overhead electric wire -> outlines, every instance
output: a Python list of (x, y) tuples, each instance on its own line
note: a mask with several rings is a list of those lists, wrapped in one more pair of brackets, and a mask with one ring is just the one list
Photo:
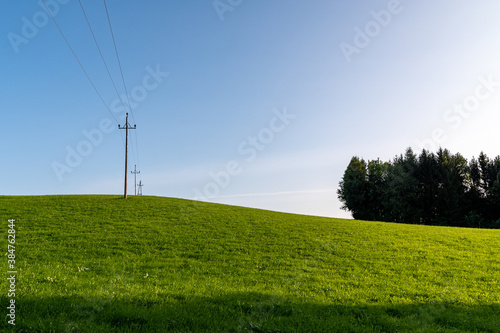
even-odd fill
[[(135, 123), (135, 118), (133, 113), (129, 95), (126, 85), (124, 77), (120, 59), (114, 35), (110, 18), (109, 13), (106, 2), (106, 0), (103, 0), (107, 18), (111, 34), (117, 60), (119, 67), (120, 72), (128, 103), (131, 115), (132, 115), (133, 122)], [(137, 152), (137, 163), (139, 166), (139, 170), (140, 168), (139, 149), (138, 144), (137, 133), (135, 133), (135, 137)], [(132, 144), (132, 148), (133, 150), (133, 146)]]
[(114, 47), (115, 52), (117, 59), (121, 75), (122, 81), (125, 91), (129, 108), (130, 111), (134, 122), (135, 122), (128, 92), (125, 81), (119, 56), (116, 44), (112, 27), (107, 7), (106, 0), (103, 0), (104, 4), (108, 22)]
[(100, 48), (92, 28), (85, 11), (81, 2), (81, 0), (79, 0), (80, 7), (86, 20), (88, 26), (96, 46), (100, 55), (102, 61), (105, 67), (109, 77), (111, 81), (117, 96), (118, 100), (122, 102), (123, 107), (126, 109), (125, 103), (122, 101), (119, 93), (106, 62)]
[(70, 44), (54, 17), (52, 13), (49, 9), (45, 2), (45, 0), (42, 0), (43, 3), (48, 12), (63, 38), (74, 56), (81, 68), (90, 83), (102, 102), (110, 114), (117, 124), (119, 124), (118, 120), (116, 118), (111, 111), (104, 100), (102, 96), (93, 82), (73, 49)]
[[(41, 0), (53, 21), (83, 72), (101, 101), (111, 116), (118, 125), (120, 124), (104, 100), (101, 94), (90, 77), (62, 30), (44, 0)], [(117, 58), (122, 80), (125, 90), (128, 104), (128, 108), (132, 116), (134, 123), (135, 121), (130, 101), (130, 98), (126, 86), (116, 44), (113, 33), (105, 0), (104, 1), (108, 22), (110, 29)], [(80, 0), (79, 0), (80, 6), (84, 15), (102, 60), (105, 66), (119, 100), (127, 110), (124, 101), (120, 97), (117, 89), (108, 67), (105, 61), (92, 29), (84, 9)], [(137, 163), (140, 169), (139, 153), (138, 152), (137, 135), (136, 135), (137, 159)], [(120, 133), (124, 146), (125, 142), (122, 133)], [(132, 150), (134, 149), (132, 144)]]
[[(81, 0), (79, 0), (80, 7), (85, 18), (95, 44), (100, 55), (100, 57), (105, 67), (109, 77), (111, 81), (115, 91), (118, 99), (122, 104), (125, 110), (127, 110), (127, 107), (124, 102), (121, 98), (115, 83), (113, 79), (108, 66), (105, 60), (98, 42), (96, 38), (83, 6), (81, 2)], [(135, 151), (133, 145), (131, 145), (132, 147), (132, 154), (134, 157), (136, 156)], [(135, 136), (136, 140), (136, 144), (137, 150), (138, 151), (137, 138), (137, 136)], [(129, 101), (129, 110), (131, 111), (131, 106)], [(139, 160), (138, 156), (138, 152), (137, 153), (137, 160)], [(128, 94), (126, 94), (127, 96), (127, 100), (128, 98)], [(128, 127), (128, 124), (124, 125)], [(120, 72), (121, 70), (121, 65), (120, 67)], [(131, 112), (132, 116), (133, 116), (133, 113)], [(125, 145), (125, 142), (122, 143)], [(123, 73), (122, 76), (123, 78)], [(135, 118), (134, 121), (135, 123)]]

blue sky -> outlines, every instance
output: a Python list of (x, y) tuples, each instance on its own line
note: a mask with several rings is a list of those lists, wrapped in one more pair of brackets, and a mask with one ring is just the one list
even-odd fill
[[(145, 195), (169, 196), (314, 215), (350, 217), (349, 213), (340, 210), (335, 190), (351, 157), (389, 160), (411, 146), (414, 150), (446, 148), (470, 158), (484, 151), (491, 157), (499, 155), (500, 89), (499, 3), (495, 1), (342, 1), (250, 1), (246, 0), (194, 1), (106, 1), (126, 82), (132, 102), (130, 121), (138, 129), (131, 131), (129, 170), (138, 165)], [(1, 195), (45, 194), (119, 194), (123, 192), (124, 132), (116, 127), (125, 123), (124, 107), (113, 88), (77, 0), (45, 0), (106, 105), (100, 100), (51, 19), (43, 10), (41, 1), (5, 2), (0, 13), (0, 81), (2, 101)], [(81, 0), (120, 95), (125, 93), (112, 43), (103, 2)], [(133, 192), (133, 175), (129, 175), (129, 194)]]

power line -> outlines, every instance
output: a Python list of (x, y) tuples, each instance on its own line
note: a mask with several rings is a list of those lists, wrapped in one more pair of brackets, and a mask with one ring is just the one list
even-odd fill
[(106, 69), (108, 76), (109, 77), (111, 81), (119, 101), (121, 101), (124, 108), (126, 108), (125, 103), (121, 100), (120, 95), (111, 74), (103, 55), (100, 48), (92, 28), (85, 11), (81, 2), (81, 0), (79, 0), (80, 7), (86, 20), (88, 26), (96, 46), (100, 55), (100, 57)]
[[(108, 66), (105, 60), (98, 42), (96, 38), (89, 20), (87, 16), (83, 6), (81, 0), (79, 0), (80, 7), (84, 16), (92, 36), (95, 44), (99, 53), (101, 59), (104, 65), (107, 72), (108, 76), (110, 79), (116, 94), (118, 101), (120, 101), (123, 106), (125, 110), (127, 110), (127, 106), (121, 98), (120, 94), (113, 79)], [(132, 144), (132, 153), (134, 156), (136, 155)], [(120, 131), (120, 134), (122, 138), (123, 143), (125, 146), (125, 142), (124, 142), (122, 133)], [(138, 136), (135, 136), (136, 140), (136, 145), (138, 151), (137, 137)], [(131, 112), (131, 108), (130, 103), (128, 108)], [(134, 121), (135, 123), (135, 118)], [(137, 155), (138, 156), (138, 152)], [(138, 161), (138, 157), (137, 158)]]
[[(135, 123), (135, 119), (130, 100), (130, 98), (127, 87), (125, 81), (123, 72), (120, 59), (119, 54), (116, 43), (109, 14), (108, 8), (107, 7), (106, 0), (103, 0), (104, 5), (106, 13), (108, 24), (110, 31), (116, 55), (123, 84), (129, 107), (130, 112)], [(134, 147), (132, 144), (132, 151), (133, 155), (136, 155), (137, 159), (137, 163), (141, 169), (139, 154), (138, 137), (137, 130), (135, 133), (135, 142), (136, 146), (137, 154), (135, 154)]]
[[(125, 156), (125, 182), (124, 197), (127, 198), (127, 179), (128, 157), (128, 129), (136, 129), (136, 126), (132, 127), (129, 125), (128, 118), (128, 111), (126, 115), (126, 123), (124, 127), (121, 127), (116, 118), (111, 111), (97, 88), (91, 79), (62, 30), (55, 19), (52, 13), (45, 2), (45, 0), (42, 1), (46, 9), (60, 33), (88, 80), (108, 112), (118, 125), (118, 129), (126, 129)], [(124, 102), (120, 97), (117, 89), (101, 51), (92, 29), (90, 23), (80, 0), (79, 0), (80, 6), (88, 25), (95, 43), (98, 49), (99, 53), (114, 87), (119, 99), (125, 107)], [(105, 0), (104, 1), (108, 22), (110, 29), (121, 75), (126, 94), (128, 105), (133, 117), (133, 114), (129, 96), (126, 86), (116, 44), (113, 33)], [(137, 150), (138, 152), (137, 136), (136, 137), (136, 142)], [(138, 164), (140, 165), (139, 159), (137, 153)], [(121, 135), (122, 139), (123, 142), (123, 135)]]
[[(122, 80), (122, 81), (125, 91), (130, 112), (132, 116), (133, 121), (135, 124), (135, 119), (130, 100), (129, 94), (126, 85), (124, 77), (120, 59), (115, 39), (109, 14), (108, 8), (107, 7), (106, 0), (103, 0), (107, 18), (108, 23), (116, 55)], [(137, 163), (140, 169), (139, 149), (137, 136), (137, 132), (135, 135), (136, 146), (137, 150)], [(132, 151), (133, 149), (133, 144), (132, 146)]]
[(125, 91), (129, 108), (131, 114), (134, 122), (136, 122), (135, 121), (132, 109), (128, 92), (124, 78), (124, 77), (120, 60), (119, 55), (117, 48), (111, 23), (108, 10), (107, 7), (106, 0), (104, 0), (104, 4), (108, 22), (115, 51), (121, 75), (122, 81)]
[(42, 0), (43, 3), (48, 12), (63, 38), (74, 56), (81, 68), (90, 83), (102, 102), (110, 114), (117, 124), (119, 124), (118, 121), (109, 108), (93, 82), (73, 49), (70, 44), (59, 25), (58, 24), (55, 19), (45, 2), (45, 0)]

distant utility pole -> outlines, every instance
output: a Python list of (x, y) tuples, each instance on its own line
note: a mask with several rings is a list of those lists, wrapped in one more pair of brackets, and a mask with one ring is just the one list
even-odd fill
[(134, 167), (134, 171), (131, 171), (131, 173), (135, 175), (134, 183), (135, 185), (135, 194), (137, 197), (137, 184), (136, 177), (137, 179), (137, 174), (141, 174), (139, 173), (141, 172), (136, 170), (136, 164)]
[(142, 181), (140, 181), (138, 187), (139, 185), (139, 189), (138, 194), (140, 196), (142, 196), (142, 185), (143, 187)]
[(124, 197), (126, 200), (127, 196), (127, 185), (128, 165), (128, 137), (129, 129), (136, 129), (136, 125), (133, 126), (135, 127), (131, 127), (128, 120), (128, 113), (126, 113), (126, 122), (125, 126), (122, 126), (118, 125), (119, 130), (120, 129), (125, 129), (126, 131), (126, 139), (125, 158), (125, 176), (124, 193)]

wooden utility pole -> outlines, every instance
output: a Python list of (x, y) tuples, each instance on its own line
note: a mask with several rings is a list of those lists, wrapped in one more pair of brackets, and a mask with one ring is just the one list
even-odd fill
[(143, 187), (142, 181), (140, 181), (138, 187), (139, 185), (139, 190), (138, 195), (142, 196), (142, 185)]
[(131, 173), (135, 175), (134, 181), (135, 187), (135, 194), (137, 197), (137, 182), (136, 177), (137, 179), (137, 174), (141, 174), (139, 173), (141, 172), (136, 170), (136, 164), (134, 167), (134, 171), (131, 171)]
[(119, 129), (125, 129), (126, 131), (126, 138), (125, 157), (125, 176), (124, 193), (124, 197), (126, 200), (127, 196), (127, 185), (128, 165), (128, 137), (129, 129), (136, 129), (136, 125), (133, 126), (135, 127), (131, 127), (128, 121), (128, 113), (126, 113), (126, 123), (123, 127), (119, 125), (118, 126)]

